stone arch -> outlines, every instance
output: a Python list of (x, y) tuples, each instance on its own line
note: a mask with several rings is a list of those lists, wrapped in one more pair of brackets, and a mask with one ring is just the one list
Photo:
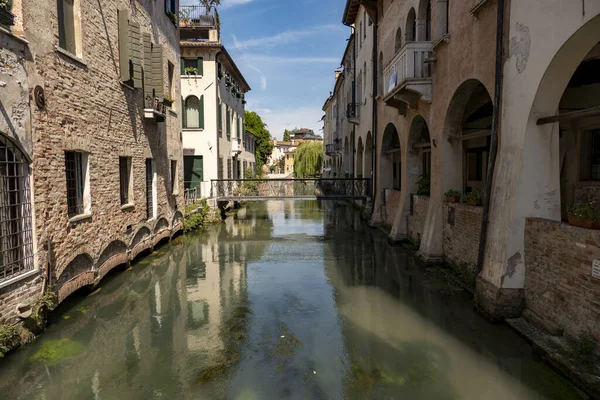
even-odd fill
[(357, 147), (357, 152), (355, 164), (356, 168), (354, 169), (356, 170), (355, 174), (356, 178), (363, 178), (363, 160), (364, 148), (362, 140), (362, 137), (359, 137)]
[(367, 134), (365, 144), (363, 167), (364, 173), (364, 177), (371, 179), (373, 178), (372, 174), (373, 168), (373, 140), (372, 133), (369, 131)]
[(417, 34), (416, 13), (414, 8), (411, 8), (407, 15), (406, 23), (405, 28), (405, 43), (411, 42), (417, 40)]
[(161, 242), (165, 240), (170, 239), (171, 235), (171, 231), (169, 227), (169, 221), (163, 217), (158, 219), (157, 223), (155, 224), (154, 233), (154, 246), (158, 245)]
[(138, 230), (132, 239), (130, 247), (130, 260), (134, 259), (142, 252), (146, 250), (151, 249), (153, 245), (152, 240), (152, 231), (150, 227), (145, 224), (143, 224)]
[(432, 41), (432, 9), (431, 0), (420, 0), (419, 2), (417, 22), (417, 32), (416, 41)]
[(174, 215), (172, 221), (171, 227), (171, 231), (172, 237), (183, 230), (183, 218), (184, 218), (183, 214), (179, 211), (176, 211)]
[(56, 285), (59, 303), (61, 302), (71, 294), (77, 290), (87, 286), (92, 286), (95, 282), (95, 273), (93, 270), (94, 263), (92, 257), (85, 252), (74, 257), (67, 265), (58, 276)]
[[(442, 165), (443, 177), (442, 181), (443, 191), (451, 189), (466, 192), (474, 190), (483, 190), (487, 176), (487, 160), (489, 152), (493, 106), (490, 94), (483, 84), (474, 78), (464, 82), (457, 88), (450, 102), (444, 124), (444, 138), (442, 145)], [(470, 139), (463, 139), (474, 134), (480, 136)]]
[(154, 234), (156, 234), (164, 230), (165, 229), (169, 229), (169, 222), (166, 218), (162, 217), (160, 217), (156, 223), (154, 229)]
[(402, 30), (401, 26), (400, 28), (399, 26), (396, 32), (395, 41), (394, 52), (395, 54), (399, 52), (402, 47), (403, 43)]
[(384, 131), (382, 139), (382, 147), (380, 153), (380, 186), (382, 190), (401, 190), (401, 175), (402, 171), (401, 162), (401, 150), (399, 133), (393, 123), (388, 123)]
[[(431, 139), (428, 125), (424, 117), (420, 115), (416, 115), (412, 120), (409, 132), (407, 167), (408, 171), (418, 171), (418, 176), (431, 177)], [(413, 193), (418, 193), (418, 188), (409, 183), (409, 187)], [(427, 188), (421, 188), (427, 192), (419, 194), (429, 194)], [(416, 174), (410, 174), (410, 178), (416, 176)]]
[(101, 280), (106, 274), (119, 265), (127, 264), (129, 256), (128, 252), (129, 252), (128, 246), (122, 240), (113, 240), (108, 244), (100, 254), (95, 265), (95, 268), (98, 272), (98, 279)]

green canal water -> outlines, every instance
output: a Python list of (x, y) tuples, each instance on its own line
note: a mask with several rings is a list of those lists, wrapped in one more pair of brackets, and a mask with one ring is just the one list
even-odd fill
[(581, 399), (578, 390), (534, 356), (530, 345), (504, 325), (492, 325), (473, 311), (469, 295), (451, 282), (443, 270), (425, 269), (402, 247), (388, 247), (385, 235), (364, 225), (353, 209), (331, 202), (257, 202), (221, 225), (174, 241), (125, 271), (115, 271), (102, 282), (100, 290), (71, 297), (52, 314), (50, 329), (33, 343), (0, 361), (0, 398), (5, 399), (421, 399)]

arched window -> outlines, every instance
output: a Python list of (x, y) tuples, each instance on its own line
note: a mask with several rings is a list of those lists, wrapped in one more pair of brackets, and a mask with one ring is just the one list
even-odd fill
[(201, 96), (199, 100), (196, 96), (189, 96), (185, 101), (185, 110), (183, 114), (183, 127), (190, 129), (204, 129), (204, 96)]
[(0, 283), (24, 273), (33, 270), (33, 242), (31, 212), (31, 201), (29, 165), (21, 150), (0, 133), (0, 224), (1, 228), (0, 233)]
[(397, 30), (395, 38), (395, 54), (399, 52), (402, 47), (402, 29), (399, 27)]
[(406, 24), (405, 33), (406, 37), (405, 35), (406, 42), (416, 41), (416, 13), (413, 7), (411, 9), (408, 14)]
[(426, 41), (431, 41), (432, 36), (431, 35), (432, 30), (431, 25), (432, 19), (431, 4), (431, 0), (429, 0), (427, 3), (426, 9), (425, 26), (426, 27), (425, 38)]

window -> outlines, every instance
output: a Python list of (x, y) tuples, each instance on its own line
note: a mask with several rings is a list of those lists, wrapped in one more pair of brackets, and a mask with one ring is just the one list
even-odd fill
[(171, 171), (170, 169), (171, 175), (171, 193), (174, 194), (178, 194), (178, 181), (177, 176), (178, 178), (177, 169), (177, 161), (175, 160), (171, 160)]
[(222, 104), (219, 100), (217, 108), (217, 124), (219, 137), (222, 137)]
[(366, 12), (363, 12), (363, 21), (365, 21), (365, 24), (363, 28), (363, 39), (366, 39)]
[(65, 152), (65, 166), (67, 189), (67, 199), (68, 213), (69, 217), (73, 217), (79, 215), (89, 212), (89, 201), (86, 203), (86, 197), (89, 197), (89, 185), (87, 177), (88, 169), (88, 157), (86, 153), (71, 151)]
[[(203, 57), (197, 58), (181, 58), (181, 75), (194, 75), (203, 76)], [(194, 71), (197, 73), (191, 73), (188, 71)]]
[(585, 181), (590, 180), (600, 180), (600, 129), (596, 130), (590, 130), (583, 132), (582, 142), (581, 165), (580, 169), (581, 173), (581, 180)]
[(230, 109), (228, 105), (226, 105), (226, 131), (227, 139), (230, 140), (231, 134), (231, 113)]
[(156, 203), (155, 199), (156, 193), (155, 183), (154, 160), (152, 159), (146, 159), (146, 203), (147, 219), (150, 220), (155, 217), (156, 209)]
[(132, 164), (132, 157), (119, 157), (119, 163), (120, 185), (120, 200), (122, 206), (133, 204), (132, 198), (131, 194), (133, 193)]
[(227, 160), (227, 179), (232, 179), (232, 160), (233, 159), (229, 158)]
[(31, 208), (31, 201), (29, 165), (21, 151), (2, 136), (0, 136), (0, 223), (0, 231), (0, 283), (34, 269), (33, 256), (33, 242)]
[(173, 86), (174, 80), (174, 65), (170, 62), (168, 62), (168, 94), (171, 100), (172, 99), (174, 98), (174, 84)]
[(183, 114), (183, 124), (184, 128), (191, 129), (204, 129), (204, 96), (201, 96), (199, 100), (196, 96), (189, 96), (185, 101), (185, 110)]
[(79, 25), (77, 20), (78, 18), (79, 0), (57, 0), (57, 10), (59, 34), (59, 47), (74, 55), (80, 56), (80, 52), (78, 48), (78, 32), (76, 32), (77, 26)]
[(222, 180), (224, 176), (223, 165), (223, 158), (221, 155), (219, 158), (217, 175), (219, 180)]
[(170, 14), (177, 14), (178, 10), (177, 9), (177, 4), (176, 0), (165, 0), (165, 13)]
[(486, 149), (484, 148), (478, 148), (474, 149), (469, 149), (467, 152), (467, 177), (468, 181), (479, 182), (483, 181), (483, 154)]

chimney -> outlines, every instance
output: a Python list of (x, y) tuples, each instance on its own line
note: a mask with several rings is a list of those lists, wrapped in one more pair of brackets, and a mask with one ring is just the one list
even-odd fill
[(342, 71), (340, 70), (335, 70), (335, 79), (337, 80), (342, 73)]

